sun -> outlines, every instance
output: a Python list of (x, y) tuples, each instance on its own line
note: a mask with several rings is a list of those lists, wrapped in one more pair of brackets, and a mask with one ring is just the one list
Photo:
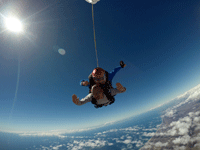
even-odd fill
[(16, 18), (6, 18), (6, 28), (11, 31), (16, 32), (22, 32), (23, 26), (22, 28), (22, 23)]

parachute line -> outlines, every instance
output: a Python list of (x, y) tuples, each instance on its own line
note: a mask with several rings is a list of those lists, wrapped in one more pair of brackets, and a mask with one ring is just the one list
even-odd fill
[(99, 67), (98, 63), (98, 59), (97, 52), (96, 43), (95, 30), (94, 20), (94, 16), (93, 3), (92, 6), (92, 13), (93, 25), (94, 39), (95, 48), (96, 56), (97, 63), (97, 67)]

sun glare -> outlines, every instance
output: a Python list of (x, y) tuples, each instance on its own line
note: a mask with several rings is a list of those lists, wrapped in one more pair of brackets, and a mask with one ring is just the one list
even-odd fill
[(14, 18), (7, 18), (6, 21), (6, 26), (8, 30), (15, 32), (21, 32), (22, 30), (22, 25), (20, 21), (18, 19)]

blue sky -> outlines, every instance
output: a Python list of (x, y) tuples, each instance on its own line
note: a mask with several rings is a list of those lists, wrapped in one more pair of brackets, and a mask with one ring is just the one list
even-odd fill
[[(71, 95), (76, 94), (80, 99), (88, 95), (88, 88), (79, 86), (80, 79), (86, 79), (96, 65), (96, 61), (94, 45), (92, 19), (92, 5), (83, 0), (65, 1), (36, 1), (32, 0), (28, 1), (23, 0), (17, 3), (13, 1), (1, 1), (0, 68), (1, 72), (0, 81), (0, 131), (32, 131), (65, 130), (85, 128), (94, 126), (98, 126), (107, 122), (123, 119), (146, 111), (172, 99), (199, 84), (200, 79), (199, 74), (200, 53), (199, 49), (200, 31), (200, 2), (196, 0), (187, 1), (182, 0), (146, 1), (134, 1), (130, 0), (124, 1), (114, 1), (102, 0), (94, 5), (95, 24), (99, 65), (106, 70), (110, 71), (119, 65), (119, 61), (122, 60), (128, 65), (119, 71), (113, 79), (113, 87), (118, 81), (127, 88), (126, 93), (117, 95), (115, 103), (107, 107), (96, 109), (90, 102), (82, 106), (77, 106), (72, 102)], [(21, 34), (15, 34), (5, 30), (4, 23), (4, 18), (11, 13), (20, 19), (24, 26), (24, 32)], [(15, 97), (18, 71), (18, 67), (20, 69), (19, 82), (16, 100)], [(66, 55), (60, 55), (57, 51), (57, 47), (65, 49)]]

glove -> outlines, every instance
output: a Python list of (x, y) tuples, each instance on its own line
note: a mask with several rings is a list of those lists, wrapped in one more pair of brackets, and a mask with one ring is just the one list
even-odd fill
[(120, 66), (123, 68), (126, 66), (123, 61), (120, 61)]

